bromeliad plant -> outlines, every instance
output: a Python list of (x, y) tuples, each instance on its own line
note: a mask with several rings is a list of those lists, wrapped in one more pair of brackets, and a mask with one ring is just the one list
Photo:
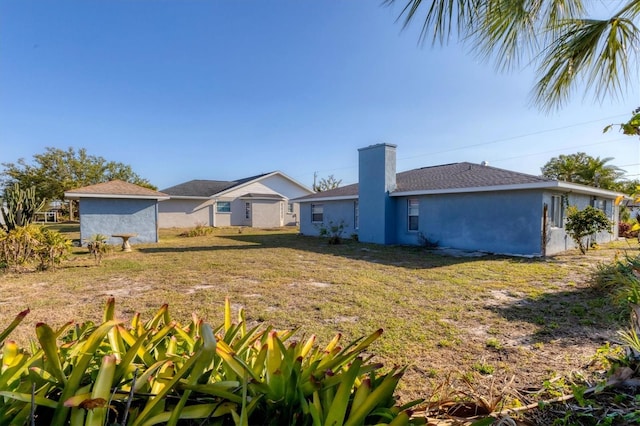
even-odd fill
[(60, 233), (34, 224), (19, 226), (6, 233), (0, 229), (0, 269), (7, 268), (15, 271), (28, 270), (34, 267), (41, 270), (54, 268), (67, 258), (71, 251), (71, 242)]
[[(425, 421), (411, 418), (410, 408), (420, 401), (404, 406), (396, 405), (394, 392), (405, 368), (394, 368), (386, 372), (365, 351), (381, 335), (382, 329), (367, 337), (341, 347), (339, 334), (324, 348), (318, 347), (314, 336), (293, 341), (294, 332), (275, 330), (258, 326), (248, 329), (243, 310), (239, 311), (239, 322), (233, 323), (229, 301), (225, 302), (224, 323), (215, 329), (194, 315), (188, 324), (182, 325), (170, 317), (167, 305), (163, 305), (153, 318), (144, 323), (137, 313), (128, 326), (115, 318), (115, 302), (108, 299), (102, 324), (65, 325), (56, 330), (43, 323), (36, 325), (37, 340), (27, 353), (11, 340), (4, 343), (0, 376), (0, 424), (24, 425), (32, 421), (37, 424), (103, 425), (205, 424), (232, 425), (269, 424), (310, 425), (417, 424)], [(22, 312), (0, 337), (0, 344), (27, 313)]]

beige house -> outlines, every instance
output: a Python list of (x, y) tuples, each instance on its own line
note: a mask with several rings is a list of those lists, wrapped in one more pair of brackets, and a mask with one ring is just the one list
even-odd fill
[(276, 171), (234, 181), (194, 180), (161, 190), (170, 197), (159, 205), (159, 228), (206, 226), (245, 226), (267, 228), (298, 225), (299, 219), (299, 205), (289, 200), (311, 194), (312, 190), (281, 172)]

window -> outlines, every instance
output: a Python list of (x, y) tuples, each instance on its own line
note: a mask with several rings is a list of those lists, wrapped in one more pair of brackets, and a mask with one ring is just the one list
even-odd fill
[(219, 213), (230, 213), (231, 211), (231, 202), (229, 201), (218, 201), (216, 204), (216, 211)]
[(602, 211), (606, 213), (606, 200), (602, 199), (599, 199), (594, 197), (592, 200), (592, 205), (593, 207)]
[(312, 222), (323, 222), (323, 204), (312, 204), (311, 207), (311, 216)]
[(359, 203), (358, 201), (354, 201), (354, 229), (359, 229)]
[(287, 202), (287, 213), (289, 214), (293, 214), (294, 212), (294, 204), (289, 202), (288, 204)]
[(251, 215), (251, 204), (250, 202), (246, 202), (245, 205), (245, 217), (246, 219), (250, 219)]
[(550, 217), (551, 221), (550, 225), (553, 227), (563, 228), (564, 207), (563, 202), (563, 197), (559, 195), (555, 195), (551, 197), (551, 204)]
[(418, 199), (409, 199), (407, 203), (408, 207), (408, 231), (416, 231), (420, 228), (418, 227), (419, 219), (419, 204)]

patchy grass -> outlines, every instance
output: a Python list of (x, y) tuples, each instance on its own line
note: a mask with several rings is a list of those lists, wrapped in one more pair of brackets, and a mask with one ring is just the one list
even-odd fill
[(228, 295), (235, 308), (245, 307), (249, 323), (266, 322), (278, 328), (300, 328), (299, 334), (317, 334), (321, 342), (327, 342), (338, 331), (348, 340), (382, 328), (386, 331), (373, 348), (378, 358), (389, 365), (410, 364), (399, 393), (404, 400), (429, 396), (436, 384), (453, 374), (479, 381), (514, 377), (513, 384), (516, 388), (538, 387), (552, 376), (583, 370), (599, 346), (612, 339), (620, 319), (601, 294), (591, 289), (588, 278), (599, 261), (611, 260), (624, 245), (616, 244), (588, 252), (587, 256), (570, 253), (543, 260), (491, 256), (476, 258), (448, 258), (420, 247), (384, 247), (345, 240), (344, 245), (328, 245), (325, 240), (300, 236), (293, 230), (265, 230), (228, 228), (192, 238), (179, 237), (184, 230), (162, 230), (159, 244), (134, 245), (131, 254), (116, 249), (97, 266), (85, 248), (76, 248), (72, 260), (55, 271), (1, 275), (0, 324), (8, 324), (15, 314), (28, 306), (32, 311), (13, 337), (26, 343), (38, 321), (60, 324), (70, 320), (99, 320), (106, 297), (115, 296), (120, 318), (127, 320), (137, 310), (147, 317), (167, 302), (174, 317), (188, 319), (193, 311), (215, 324), (219, 323), (224, 299)]

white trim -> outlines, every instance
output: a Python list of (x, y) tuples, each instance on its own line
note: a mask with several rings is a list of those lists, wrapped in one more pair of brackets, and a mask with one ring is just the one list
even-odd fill
[(306, 200), (300, 199), (295, 199), (291, 202), (304, 203), (308, 202), (329, 201), (353, 200), (358, 200), (360, 196), (356, 195), (350, 195), (349, 196), (345, 196), (323, 197), (315, 197), (311, 199)]
[(172, 199), (183, 199), (190, 200), (188, 199), (199, 200), (211, 200), (215, 198), (213, 196), (209, 197), (203, 196), (178, 196), (170, 195), (169, 198)]
[(238, 190), (238, 189), (262, 180), (276, 175), (279, 175), (284, 178), (303, 189), (310, 192), (313, 192), (313, 190), (296, 181), (283, 173), (279, 171), (275, 171), (259, 177), (255, 179), (245, 182), (241, 185), (237, 185), (212, 195), (211, 197), (219, 197), (227, 193)]
[(118, 199), (151, 199), (160, 201), (170, 199), (170, 197), (168, 196), (133, 195), (111, 194), (91, 194), (81, 193), (65, 192), (64, 195), (66, 199), (70, 199), (93, 198)]
[(480, 187), (458, 188), (444, 189), (405, 191), (389, 193), (391, 197), (397, 197), (423, 195), (451, 194), (462, 193), (489, 192), (517, 190), (538, 189), (550, 189), (563, 190), (566, 192), (571, 192), (592, 195), (598, 195), (613, 198), (623, 194), (616, 192), (577, 184), (561, 181), (552, 181), (548, 182), (543, 182), (523, 184), (504, 185), (500, 185)]
[(287, 198), (276, 193), (273, 193), (278, 197), (270, 197), (265, 195), (259, 196), (244, 196), (238, 197), (238, 199), (243, 200), (267, 200), (276, 202), (285, 201), (287, 200)]

